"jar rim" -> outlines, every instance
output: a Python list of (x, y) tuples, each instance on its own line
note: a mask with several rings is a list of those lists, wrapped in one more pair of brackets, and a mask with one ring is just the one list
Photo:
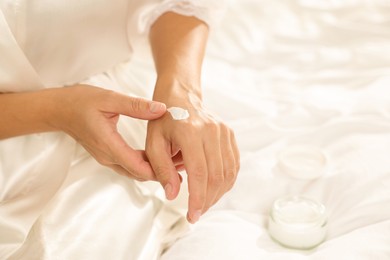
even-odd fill
[[(324, 205), (312, 199), (302, 196), (293, 195), (295, 196), (288, 196), (280, 198), (274, 201), (270, 214), (271, 219), (276, 223), (288, 226), (298, 226), (301, 228), (305, 227), (305, 228), (325, 226), (327, 221), (326, 213), (326, 209)], [(305, 212), (296, 212), (300, 210)]]

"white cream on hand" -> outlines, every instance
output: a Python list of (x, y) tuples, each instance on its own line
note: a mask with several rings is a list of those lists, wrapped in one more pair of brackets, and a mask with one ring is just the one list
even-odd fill
[(171, 115), (174, 120), (184, 120), (188, 118), (189, 118), (189, 114), (188, 110), (178, 107), (171, 107), (166, 110), (171, 114)]
[(282, 245), (290, 248), (301, 249), (311, 249), (323, 242), (326, 236), (327, 230), (327, 224), (325, 206), (320, 203), (304, 197), (298, 196), (292, 196), (276, 200), (274, 203), (270, 213), (268, 230), (271, 237)]

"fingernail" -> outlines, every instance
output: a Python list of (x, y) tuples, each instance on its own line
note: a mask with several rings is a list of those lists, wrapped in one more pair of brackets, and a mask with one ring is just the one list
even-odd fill
[(150, 112), (155, 113), (157, 113), (161, 111), (164, 106), (164, 104), (157, 102), (152, 102), (150, 106)]
[(193, 214), (191, 218), (191, 222), (194, 223), (195, 223), (199, 220), (202, 213), (199, 209), (197, 212), (196, 210)]
[(166, 198), (169, 199), (172, 193), (172, 186), (169, 182), (168, 184), (166, 184), (164, 188), (165, 192)]

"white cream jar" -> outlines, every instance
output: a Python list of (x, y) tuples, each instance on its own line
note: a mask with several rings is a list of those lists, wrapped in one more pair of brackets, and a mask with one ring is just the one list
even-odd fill
[(278, 165), (280, 170), (286, 174), (294, 178), (304, 180), (310, 180), (318, 178), (326, 172), (327, 164), (327, 159), (324, 153), (321, 149), (314, 146), (304, 145), (294, 145), (286, 148), (278, 154)]
[(276, 200), (273, 205), (270, 213), (268, 230), (271, 237), (283, 246), (296, 249), (310, 249), (315, 247), (325, 240), (327, 231), (327, 223), (325, 206), (313, 200), (300, 196), (292, 196)]

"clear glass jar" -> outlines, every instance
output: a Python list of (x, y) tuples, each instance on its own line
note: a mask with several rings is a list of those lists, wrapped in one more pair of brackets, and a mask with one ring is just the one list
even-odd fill
[(327, 225), (326, 210), (324, 205), (306, 197), (298, 196), (291, 196), (279, 199), (274, 202), (270, 213), (268, 229), (271, 237), (283, 246), (296, 249), (310, 249), (316, 247), (325, 240), (327, 231)]

